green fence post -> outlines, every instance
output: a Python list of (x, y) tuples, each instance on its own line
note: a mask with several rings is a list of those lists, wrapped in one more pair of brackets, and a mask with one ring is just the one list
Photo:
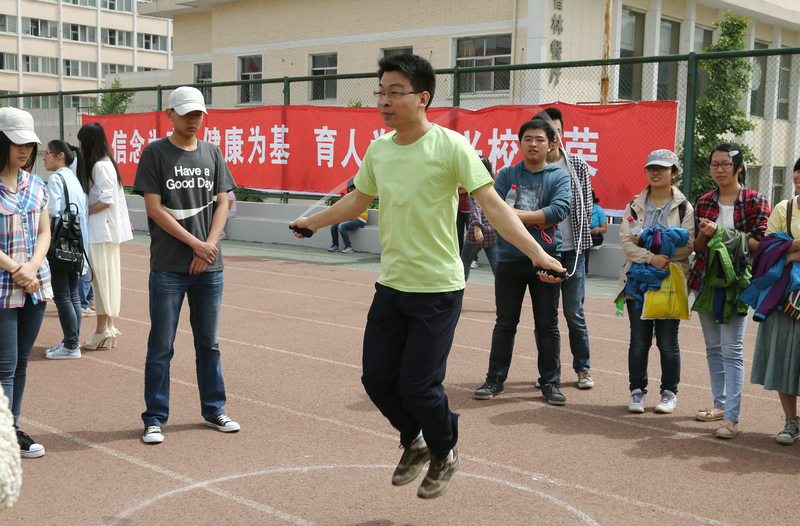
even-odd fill
[(64, 140), (65, 136), (64, 115), (64, 103), (63, 92), (59, 91), (58, 99), (59, 109), (59, 134), (60, 140)]
[(162, 111), (162, 89), (161, 85), (158, 85), (156, 90), (157, 94), (157, 111), (160, 112)]
[(455, 67), (453, 73), (453, 107), (460, 107), (460, 96), (459, 77), (458, 73), (460, 68)]
[(289, 77), (285, 75), (284, 80), (284, 105), (290, 105), (290, 86)]
[(684, 195), (691, 200), (691, 195), (693, 172), (694, 146), (695, 128), (697, 85), (699, 74), (699, 64), (696, 54), (692, 52), (689, 54), (686, 99), (685, 134), (684, 141), (684, 160), (683, 191)]

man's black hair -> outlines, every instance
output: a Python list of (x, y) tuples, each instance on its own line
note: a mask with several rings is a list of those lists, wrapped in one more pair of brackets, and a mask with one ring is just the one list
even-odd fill
[(534, 118), (540, 118), (547, 122), (547, 119), (543, 116), (545, 115), (554, 121), (558, 120), (562, 124), (562, 128), (564, 125), (563, 114), (561, 110), (555, 107), (551, 107), (543, 110), (538, 113)]
[(394, 71), (399, 72), (408, 78), (414, 91), (420, 92), (427, 91), (430, 96), (426, 109), (430, 106), (435, 92), (436, 82), (436, 77), (434, 69), (428, 61), (418, 55), (410, 54), (402, 54), (383, 58), (378, 61), (379, 68), (377, 73), (378, 79), (381, 79), (385, 73)]
[(520, 129), (518, 135), (519, 142), (521, 142), (525, 132), (531, 129), (540, 129), (544, 131), (547, 137), (549, 143), (555, 142), (556, 138), (555, 130), (545, 121), (539, 118), (535, 118), (523, 124)]
[(794, 171), (800, 171), (800, 159), (799, 157), (794, 166)]

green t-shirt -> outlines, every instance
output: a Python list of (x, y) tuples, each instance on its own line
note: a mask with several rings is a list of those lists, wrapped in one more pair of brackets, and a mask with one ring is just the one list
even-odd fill
[(355, 178), (355, 185), (362, 193), (380, 196), (379, 232), (382, 247), (380, 284), (404, 292), (428, 293), (460, 290), (465, 287), (463, 265), (460, 259), (456, 228), (459, 183), (469, 192), (494, 182), (476, 152), (465, 137), (451, 130), (435, 125), (428, 133), (411, 145), (399, 146), (393, 142), (394, 133), (389, 133), (375, 140), (368, 148), (359, 171)]

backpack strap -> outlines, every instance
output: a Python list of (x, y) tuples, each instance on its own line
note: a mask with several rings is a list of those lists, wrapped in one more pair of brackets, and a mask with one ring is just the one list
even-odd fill
[(792, 210), (794, 207), (796, 198), (794, 197), (787, 202), (787, 232), (789, 236), (794, 239), (792, 232), (791, 226), (792, 216)]
[(683, 201), (678, 206), (679, 218), (681, 225), (683, 221), (686, 213), (687, 204), (687, 201)]

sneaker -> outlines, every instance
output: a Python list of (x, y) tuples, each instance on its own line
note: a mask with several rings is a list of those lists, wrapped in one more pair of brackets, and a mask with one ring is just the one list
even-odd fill
[(541, 388), (542, 388), (542, 395), (546, 398), (548, 403), (554, 405), (566, 405), (566, 398), (561, 391), (558, 384), (551, 383), (549, 384), (543, 384)]
[(473, 269), (479, 268), (478, 267), (478, 262), (474, 260), (470, 263), (470, 268)]
[(228, 238), (228, 237), (225, 231), (223, 230), (220, 236), (220, 240), (227, 240)]
[(405, 448), (401, 458), (392, 476), (392, 484), (398, 486), (404, 485), (409, 483), (416, 479), (424, 466), (431, 458), (429, 448), (426, 446), (415, 448)]
[(73, 349), (69, 349), (63, 346), (63, 342), (59, 348), (54, 348), (50, 350), (46, 353), (46, 358), (54, 360), (73, 359), (80, 359), (81, 355), (80, 346)]
[(22, 458), (39, 458), (45, 454), (45, 450), (43, 446), (37, 443), (27, 434), (18, 430), (16, 432), (18, 443), (20, 447), (20, 453)]
[(350, 253), (354, 252), (353, 248), (351, 247), (344, 247), (346, 248), (342, 249), (341, 253)]
[(96, 312), (94, 308), (92, 307), (87, 307), (82, 309), (82, 317), (91, 317), (96, 316)]
[(578, 388), (583, 389), (588, 389), (592, 388), (595, 384), (594, 380), (590, 374), (589, 370), (583, 370), (578, 373)]
[(724, 416), (724, 409), (722, 408), (712, 407), (714, 408), (701, 410), (696, 414), (696, 420), (706, 422), (721, 420), (723, 420)]
[(164, 437), (163, 430), (162, 426), (156, 425), (145, 426), (145, 428), (142, 439), (146, 443), (161, 443), (164, 441)]
[(628, 410), (633, 413), (644, 413), (645, 407), (645, 393), (640, 389), (636, 389), (631, 392), (630, 401), (628, 406)]
[(659, 403), (655, 408), (655, 413), (672, 413), (674, 410), (676, 405), (677, 399), (676, 395), (672, 392), (668, 390), (664, 390), (661, 394), (661, 399)]
[(328, 248), (329, 253), (330, 252), (334, 252), (339, 251), (339, 247), (337, 245), (333, 244)]
[(222, 432), (236, 432), (240, 430), (240, 425), (234, 421), (231, 420), (227, 415), (223, 413), (212, 419), (206, 419), (204, 423), (208, 426), (213, 427), (217, 429)]
[(721, 438), (728, 439), (732, 439), (737, 435), (740, 430), (738, 421), (737, 423), (727, 419), (724, 419), (721, 425), (716, 432), (716, 437)]
[(539, 380), (537, 379), (534, 385), (537, 388), (541, 388), (541, 384)]
[(426, 499), (432, 499), (440, 496), (448, 490), (452, 476), (456, 472), (460, 466), (460, 459), (456, 448), (452, 449), (453, 459), (448, 458), (441, 460), (431, 457), (427, 473), (417, 491), (417, 496)]
[(790, 418), (785, 416), (781, 418), (785, 419), (785, 428), (776, 436), (777, 443), (784, 445), (789, 445), (793, 444), (800, 434), (800, 417)]
[(49, 355), (58, 350), (64, 348), (64, 345), (63, 340), (57, 344), (53, 347), (50, 348), (46, 350), (46, 357), (49, 357)]
[(487, 400), (504, 393), (504, 383), (497, 380), (488, 379), (481, 387), (474, 392), (473, 399), (483, 400)]

